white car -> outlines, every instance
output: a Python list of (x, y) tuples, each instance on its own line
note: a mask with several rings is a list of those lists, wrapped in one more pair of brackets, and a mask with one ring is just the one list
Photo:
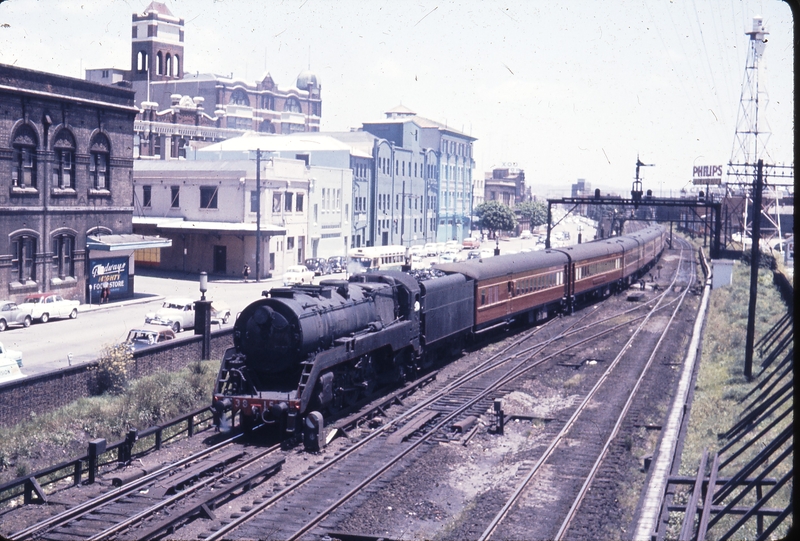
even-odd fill
[(170, 327), (176, 334), (184, 329), (193, 328), (195, 324), (195, 319), (194, 300), (187, 298), (171, 298), (164, 301), (161, 308), (157, 311), (146, 314), (144, 323), (158, 325), (164, 325)]
[(5, 363), (10, 361), (16, 363), (17, 367), (22, 367), (22, 352), (15, 350), (6, 348), (1, 342), (0, 345), (0, 363)]
[(423, 250), (423, 255), (429, 257), (436, 256), (440, 253), (436, 243), (426, 243)]
[(527, 230), (523, 230), (520, 235), (520, 239), (530, 239), (532, 238), (532, 234), (531, 231)]
[(412, 257), (416, 256), (420, 256), (421, 257), (426, 255), (424, 252), (424, 247), (421, 245), (414, 245), (408, 248), (408, 255)]
[(19, 305), (19, 309), (29, 314), (33, 320), (39, 320), (43, 323), (47, 323), (52, 317), (76, 319), (78, 315), (78, 311), (79, 301), (65, 299), (60, 295), (49, 293), (35, 293), (28, 296), (23, 303)]
[(288, 286), (298, 284), (311, 284), (315, 274), (314, 272), (309, 270), (305, 265), (294, 265), (287, 268), (283, 276), (284, 286)]

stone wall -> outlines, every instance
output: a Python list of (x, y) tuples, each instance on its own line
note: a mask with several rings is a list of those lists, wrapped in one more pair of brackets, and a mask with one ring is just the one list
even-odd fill
[[(33, 414), (40, 415), (56, 409), (80, 398), (89, 396), (92, 383), (92, 368), (98, 364), (94, 361), (41, 374), (33, 375), (20, 380), (0, 384), (0, 426), (11, 426), (29, 417)], [(176, 371), (201, 358), (202, 346), (202, 335), (195, 335), (186, 340), (167, 342), (136, 353), (130, 374), (130, 378), (137, 378), (152, 374), (158, 370)], [(225, 350), (232, 345), (232, 329), (212, 331), (210, 358), (221, 359)], [(212, 390), (209, 388), (209, 404)]]

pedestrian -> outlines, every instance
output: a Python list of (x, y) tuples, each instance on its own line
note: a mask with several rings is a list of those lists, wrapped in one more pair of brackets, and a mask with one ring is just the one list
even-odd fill
[(100, 302), (101, 304), (108, 303), (110, 294), (109, 285), (106, 281), (101, 284), (101, 297)]
[(243, 279), (245, 283), (248, 281), (250, 270), (248, 263), (245, 263), (243, 269)]

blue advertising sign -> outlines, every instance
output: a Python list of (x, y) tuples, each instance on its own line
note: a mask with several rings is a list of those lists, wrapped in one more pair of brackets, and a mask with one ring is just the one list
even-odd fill
[(129, 258), (125, 257), (89, 260), (89, 284), (90, 302), (102, 304), (114, 298), (129, 298), (128, 290), (129, 268)]

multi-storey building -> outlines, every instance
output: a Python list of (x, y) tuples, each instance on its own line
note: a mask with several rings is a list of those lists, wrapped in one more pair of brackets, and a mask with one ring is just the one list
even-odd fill
[(173, 250), (164, 250), (161, 259), (138, 264), (157, 264), (160, 268), (198, 272), (203, 270), (219, 275), (238, 275), (246, 262), (259, 278), (282, 274), (287, 266), (302, 263), (306, 258), (345, 255), (350, 242), (353, 177), (349, 147), (335, 139), (314, 134), (313, 141), (306, 135), (278, 136), (252, 134), (205, 147), (186, 160), (154, 161), (137, 161), (134, 176), (137, 212), (134, 222), (137, 231), (161, 234), (173, 240)]
[(469, 235), (472, 210), (472, 171), (474, 167), (472, 144), (476, 139), (442, 124), (419, 116), (408, 108), (400, 106), (386, 112), (385, 121), (364, 123), (362, 129), (382, 139), (375, 155), (375, 195), (372, 239), (375, 245), (392, 244), (409, 245), (435, 241), (460, 240)]
[(98, 299), (103, 282), (110, 286), (110, 299), (133, 296), (133, 253), (136, 248), (167, 246), (167, 241), (132, 235), (132, 161), (133, 121), (138, 111), (133, 105), (133, 92), (126, 89), (4, 65), (0, 65), (0, 155), (0, 177), (4, 191), (0, 195), (0, 240), (0, 285), (4, 295), (19, 301), (31, 292), (55, 291), (65, 297), (91, 302)]
[(505, 167), (493, 168), (491, 172), (485, 173), (485, 180), (484, 184), (485, 190), (484, 195), (485, 201), (498, 201), (512, 208), (522, 202), (526, 199), (526, 191), (524, 170), (513, 167)]
[(185, 71), (184, 20), (173, 15), (164, 3), (151, 2), (142, 14), (132, 14), (131, 66), (129, 70), (106, 68), (86, 70), (86, 79), (107, 84), (129, 84), (135, 92), (135, 105), (141, 109), (135, 123), (134, 157), (166, 159), (185, 157), (186, 153), (216, 142), (241, 135), (250, 130), (266, 133), (286, 134), (319, 130), (322, 106), (320, 82), (315, 74), (307, 70), (301, 72), (294, 85), (286, 88), (279, 87), (268, 72), (256, 81), (246, 81), (239, 78)]

